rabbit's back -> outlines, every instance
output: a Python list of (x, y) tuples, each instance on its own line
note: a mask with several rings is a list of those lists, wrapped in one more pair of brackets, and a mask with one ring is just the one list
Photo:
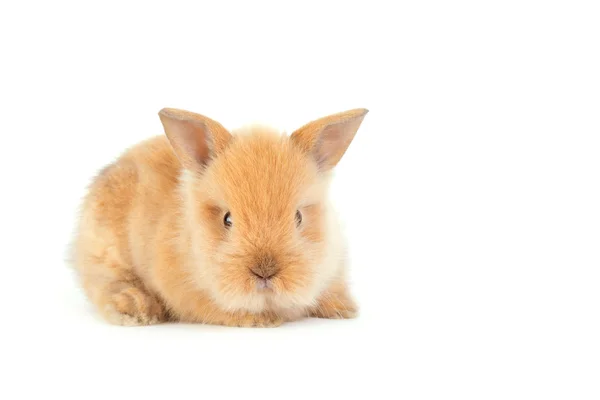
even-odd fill
[(78, 229), (76, 233), (74, 252), (74, 266), (84, 275), (96, 275), (94, 269), (96, 265), (114, 264), (132, 273), (145, 275), (151, 261), (152, 253), (156, 243), (159, 224), (175, 207), (178, 178), (181, 167), (166, 137), (158, 136), (137, 144), (125, 152), (114, 162), (102, 169), (92, 182), (83, 202)]

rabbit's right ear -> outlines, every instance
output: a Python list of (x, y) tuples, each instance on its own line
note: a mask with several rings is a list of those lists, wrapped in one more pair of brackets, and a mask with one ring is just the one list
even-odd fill
[(205, 116), (187, 111), (173, 108), (163, 108), (159, 113), (159, 117), (164, 128), (166, 135), (183, 167), (189, 170), (196, 170), (204, 168), (210, 160), (223, 151), (231, 138), (231, 134), (219, 123)]
[(309, 122), (292, 133), (290, 137), (292, 141), (305, 151), (311, 154), (321, 170), (328, 170), (334, 168), (345, 153), (357, 132), (364, 118), (368, 112), (364, 107), (334, 114)]

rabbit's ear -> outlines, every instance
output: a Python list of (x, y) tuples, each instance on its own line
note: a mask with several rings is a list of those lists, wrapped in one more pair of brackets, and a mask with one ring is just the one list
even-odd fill
[(368, 111), (369, 110), (361, 108), (334, 114), (309, 122), (295, 131), (291, 135), (291, 140), (302, 149), (312, 155), (321, 170), (328, 170), (336, 166), (348, 148)]
[(204, 168), (209, 161), (223, 151), (231, 138), (231, 134), (219, 123), (205, 116), (187, 111), (178, 109), (168, 108), (163, 108), (159, 113), (159, 117), (164, 128), (166, 135), (183, 167), (190, 170), (196, 170)]

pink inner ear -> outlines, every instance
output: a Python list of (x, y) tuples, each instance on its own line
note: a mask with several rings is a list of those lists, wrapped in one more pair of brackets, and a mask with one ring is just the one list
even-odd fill
[(215, 156), (217, 151), (222, 151), (231, 137), (230, 133), (219, 123), (204, 116), (183, 110), (171, 109), (166, 108), (158, 112), (167, 136), (172, 146), (185, 168), (194, 169), (199, 166), (204, 167)]
[(202, 124), (186, 121), (184, 122), (180, 122), (180, 126), (173, 131), (179, 133), (173, 137), (180, 149), (182, 156), (186, 157), (190, 160), (194, 160), (199, 166), (204, 166), (209, 161), (210, 155), (210, 137), (206, 130), (206, 127)]
[(348, 111), (331, 115), (308, 123), (295, 131), (291, 136), (292, 141), (296, 143), (301, 149), (309, 153), (317, 163), (320, 169), (325, 170), (333, 168), (340, 160), (346, 151), (353, 139), (364, 117), (368, 111), (367, 109), (354, 109)]
[(319, 138), (316, 147), (316, 156), (319, 167), (330, 167), (335, 165), (348, 146), (349, 139), (343, 124), (334, 124), (324, 129)]
[(207, 131), (205, 127), (203, 127), (201, 133), (199, 132), (193, 135), (192, 142), (190, 143), (194, 143), (193, 153), (196, 160), (202, 167), (209, 161), (211, 152), (211, 138)]

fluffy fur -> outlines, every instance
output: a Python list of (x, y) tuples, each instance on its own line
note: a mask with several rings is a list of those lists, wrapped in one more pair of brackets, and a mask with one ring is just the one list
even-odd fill
[[(152, 138), (131, 148), (97, 175), (84, 199), (74, 244), (73, 261), (84, 291), (106, 321), (121, 325), (143, 325), (168, 321), (194, 322), (232, 326), (274, 326), (304, 317), (348, 318), (356, 316), (357, 307), (348, 289), (343, 238), (327, 195), (331, 171), (346, 151), (368, 110), (358, 109), (336, 114), (310, 122), (288, 136), (258, 125), (232, 134), (211, 118), (183, 110), (163, 109), (159, 114), (167, 135)], [(231, 227), (224, 223), (227, 212), (231, 217)]]

